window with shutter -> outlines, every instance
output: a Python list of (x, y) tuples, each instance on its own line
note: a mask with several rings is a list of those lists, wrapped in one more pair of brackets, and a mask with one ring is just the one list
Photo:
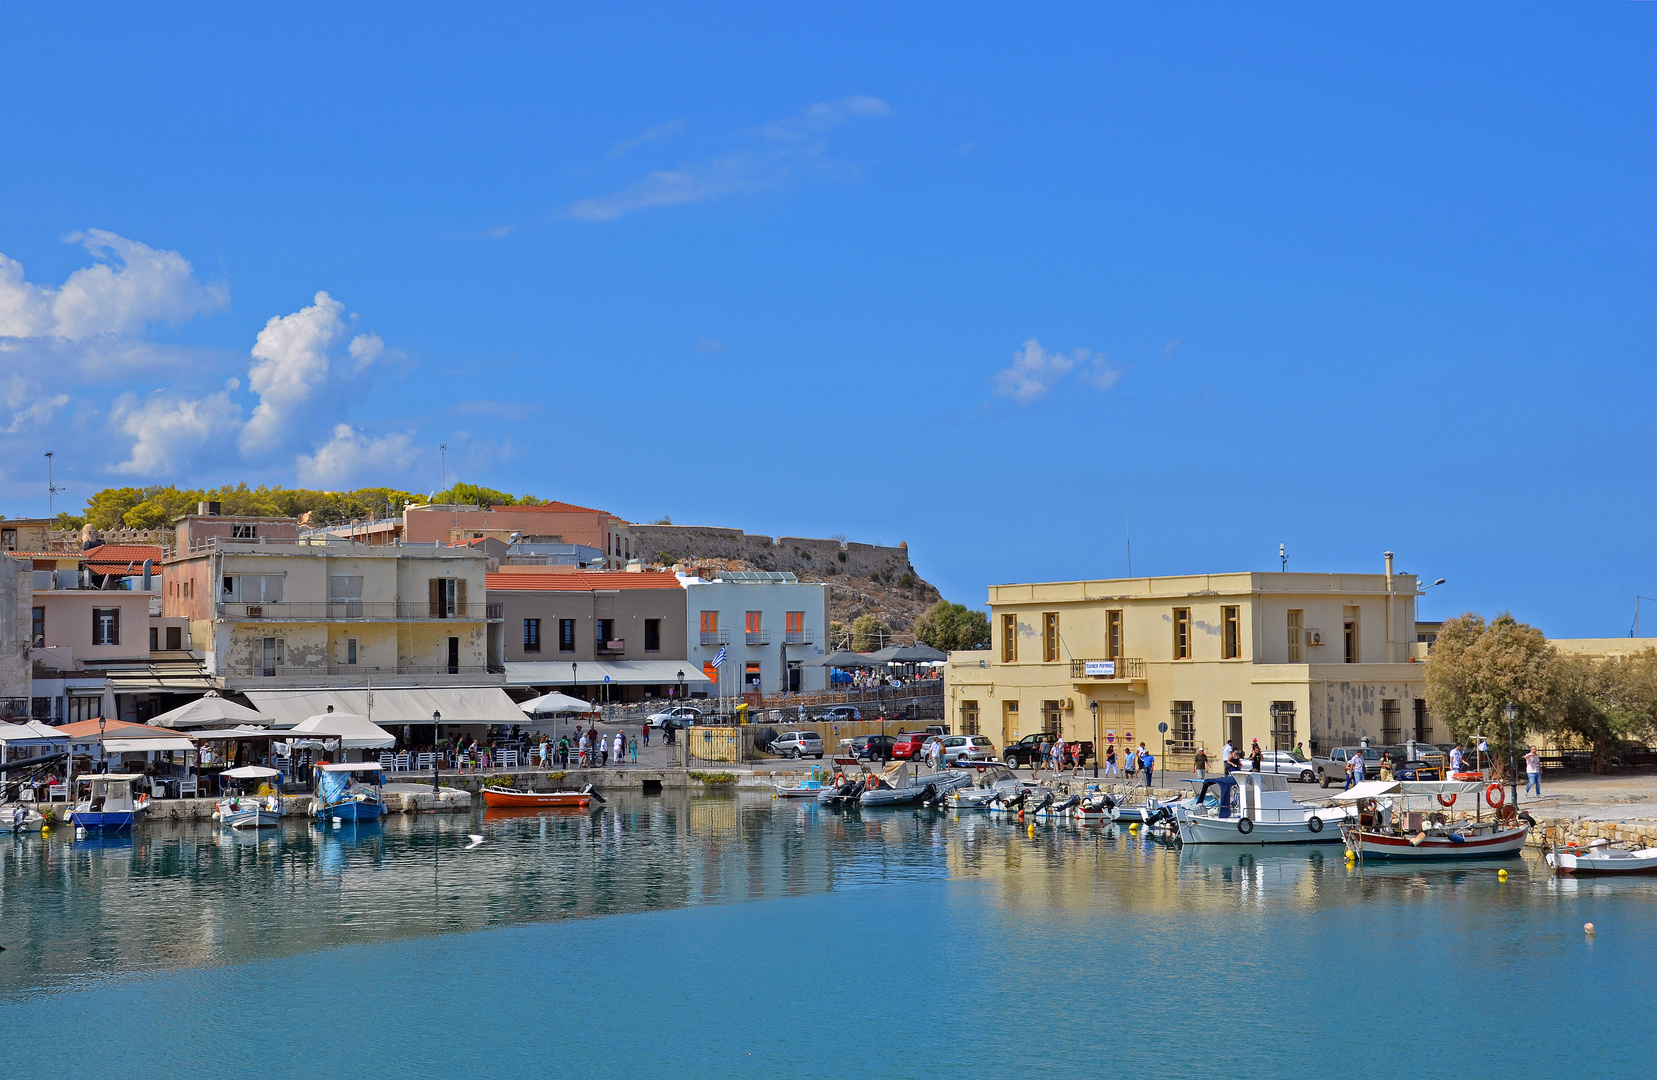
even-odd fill
[(453, 579), (453, 585), (454, 593), (451, 614), (462, 618), (466, 617), (467, 591), (467, 582), (463, 579)]
[(441, 618), (441, 593), (442, 579), (429, 579), (429, 618)]

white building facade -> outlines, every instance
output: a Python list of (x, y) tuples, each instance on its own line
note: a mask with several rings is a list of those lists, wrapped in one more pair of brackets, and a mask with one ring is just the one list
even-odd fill
[[(826, 688), (827, 669), (805, 664), (825, 654), (828, 623), (827, 584), (800, 582), (790, 573), (746, 572), (717, 572), (713, 581), (687, 575), (678, 577), (686, 590), (688, 661), (712, 680), (706, 691), (711, 696), (760, 693), (770, 694), (820, 691)], [(716, 670), (714, 663), (722, 649), (727, 658)]]

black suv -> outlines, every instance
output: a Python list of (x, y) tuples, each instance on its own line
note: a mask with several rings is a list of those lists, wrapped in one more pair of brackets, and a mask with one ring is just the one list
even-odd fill
[(860, 760), (874, 760), (891, 761), (893, 757), (893, 750), (896, 740), (891, 736), (879, 734), (857, 736), (852, 740), (851, 749), (854, 756)]

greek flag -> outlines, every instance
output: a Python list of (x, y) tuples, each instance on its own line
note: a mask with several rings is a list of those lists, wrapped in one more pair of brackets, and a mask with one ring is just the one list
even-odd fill
[(727, 655), (726, 647), (722, 647), (712, 661), (713, 668), (718, 669), (726, 661)]

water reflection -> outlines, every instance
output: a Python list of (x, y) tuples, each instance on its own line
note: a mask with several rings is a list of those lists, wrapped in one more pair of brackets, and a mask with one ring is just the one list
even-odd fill
[(1034, 918), (1089, 927), (1114, 913), (1290, 912), (1349, 907), (1387, 898), (1406, 905), (1473, 896), (1486, 904), (1626, 885), (1553, 880), (1531, 859), (1506, 861), (1510, 881), (1498, 884), (1495, 865), (1348, 867), (1337, 845), (1302, 848), (1179, 847), (1169, 841), (1106, 827), (1024, 823), (981, 815), (909, 810), (841, 811), (747, 796), (670, 795), (619, 798), (586, 809), (494, 810), (470, 816), (398, 816), (359, 825), (292, 820), (275, 830), (233, 832), (202, 823), (148, 822), (126, 836), (74, 840), (67, 831), (0, 837), (0, 994), (14, 995), (112, 974), (290, 956), (349, 943), (360, 944), (530, 922), (869, 888), (896, 882), (955, 879), (989, 890), (993, 909), (1009, 928)]

